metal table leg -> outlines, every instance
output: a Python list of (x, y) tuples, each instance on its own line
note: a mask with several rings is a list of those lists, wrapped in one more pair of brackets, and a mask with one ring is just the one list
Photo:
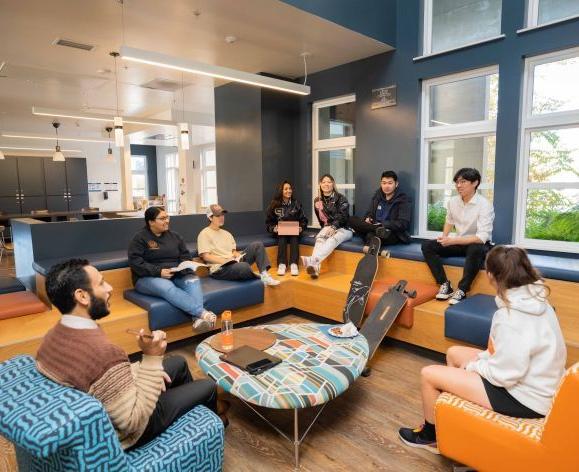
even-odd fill
[(262, 419), (274, 429), (283, 437), (294, 444), (294, 450), (295, 470), (299, 470), (300, 464), (299, 447), (314, 424), (322, 412), (328, 403), (323, 404), (300, 438), (299, 429), (299, 424), (298, 409), (294, 409), (294, 431), (293, 440), (285, 433), (270, 421), (255, 408), (250, 404), (244, 400), (238, 397), (241, 401)]

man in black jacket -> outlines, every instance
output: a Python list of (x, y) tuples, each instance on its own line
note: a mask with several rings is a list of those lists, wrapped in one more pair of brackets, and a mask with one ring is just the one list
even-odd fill
[(410, 235), (408, 231), (411, 218), (412, 206), (410, 198), (398, 188), (399, 184), (397, 174), (393, 171), (384, 171), (381, 176), (380, 187), (373, 197), (367, 212), (363, 218), (353, 216), (349, 218), (348, 224), (356, 233), (365, 236), (366, 240), (373, 236), (378, 236), (382, 241), (383, 245), (402, 243), (410, 243)]

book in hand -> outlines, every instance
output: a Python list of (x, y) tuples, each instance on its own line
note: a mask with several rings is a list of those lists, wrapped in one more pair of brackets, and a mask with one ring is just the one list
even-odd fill
[(274, 366), (282, 362), (282, 360), (276, 357), (254, 348), (246, 345), (244, 345), (226, 354), (221, 354), (220, 359), (233, 365), (247, 372), (252, 375), (257, 375)]
[(203, 271), (207, 270), (208, 266), (204, 264), (194, 261), (189, 260), (181, 262), (178, 266), (169, 269), (171, 273), (176, 273), (185, 270), (189, 269), (196, 273), (199, 271)]

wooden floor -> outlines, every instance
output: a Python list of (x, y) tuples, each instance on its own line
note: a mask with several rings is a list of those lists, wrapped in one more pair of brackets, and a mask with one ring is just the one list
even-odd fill
[[(405, 349), (385, 343), (377, 352), (372, 364), (373, 368), (372, 375), (367, 378), (360, 378), (343, 394), (328, 405), (308, 434), (301, 448), (301, 471), (451, 471), (451, 462), (442, 457), (420, 450), (405, 447), (399, 440), (397, 431), (400, 426), (417, 426), (422, 420), (419, 386), (419, 375), (421, 367), (431, 364), (432, 360)], [(229, 413), (230, 425), (226, 430), (224, 472), (269, 472), (274, 470), (278, 472), (293, 470), (293, 445), (283, 438), (239, 400), (228, 395), (232, 405)], [(259, 410), (291, 437), (293, 430), (293, 417), (291, 411)], [(197, 342), (192, 343), (173, 351), (186, 357), (196, 378), (203, 376), (194, 358), (194, 352)], [(268, 321), (266, 323), (283, 323), (310, 321), (292, 315)], [(307, 425), (315, 412), (307, 411), (300, 416), (301, 425)]]
[[(372, 375), (367, 378), (360, 378), (343, 394), (328, 405), (308, 434), (301, 448), (301, 471), (451, 471), (451, 461), (424, 451), (406, 447), (398, 440), (397, 431), (400, 426), (417, 426), (422, 420), (419, 381), (420, 369), (434, 361), (410, 350), (384, 343), (377, 352), (372, 364), (373, 368)], [(293, 470), (293, 446), (237, 399), (227, 395), (232, 404), (229, 412), (230, 424), (226, 431), (224, 472), (280, 472)], [(194, 352), (200, 338), (179, 343), (171, 352), (185, 356), (196, 379), (204, 375), (195, 361)], [(278, 425), (291, 436), (293, 429), (293, 415), (288, 411), (276, 411), (261, 409), (262, 413)], [(11, 449), (0, 438), (0, 472), (16, 471)], [(269, 318), (267, 323), (291, 323), (309, 321), (297, 316), (290, 315), (279, 318)], [(303, 426), (313, 415), (312, 411), (306, 411), (299, 416)]]

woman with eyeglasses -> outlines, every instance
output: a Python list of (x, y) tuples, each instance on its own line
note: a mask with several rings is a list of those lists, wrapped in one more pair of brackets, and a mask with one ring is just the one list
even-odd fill
[(129, 264), (135, 289), (142, 294), (160, 297), (193, 317), (193, 330), (214, 328), (217, 315), (203, 308), (203, 297), (199, 279), (190, 268), (173, 273), (170, 268), (175, 268), (182, 262), (191, 260), (191, 256), (182, 237), (178, 234), (169, 230), (169, 216), (162, 207), (150, 207), (145, 212), (145, 227), (133, 237), (128, 250)]

